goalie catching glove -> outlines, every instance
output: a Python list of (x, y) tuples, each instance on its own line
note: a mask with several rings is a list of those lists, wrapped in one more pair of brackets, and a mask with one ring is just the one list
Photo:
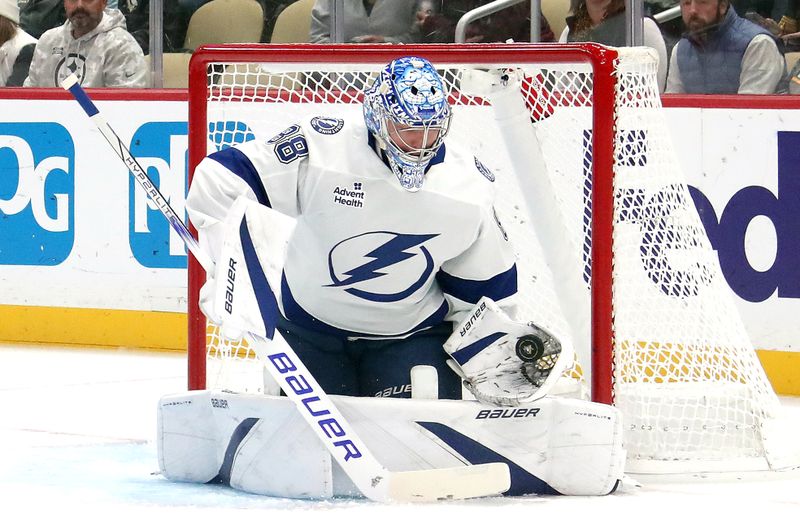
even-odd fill
[(566, 348), (550, 333), (532, 323), (513, 322), (491, 299), (483, 297), (461, 323), (443, 346), (452, 359), (448, 363), (462, 378), (466, 387), (479, 401), (495, 405), (514, 407), (544, 397), (573, 359), (571, 350)]

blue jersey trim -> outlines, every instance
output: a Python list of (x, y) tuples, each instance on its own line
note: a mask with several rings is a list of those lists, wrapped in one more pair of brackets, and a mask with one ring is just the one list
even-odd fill
[(281, 282), (281, 296), (284, 312), (284, 317), (290, 322), (309, 330), (343, 339), (348, 338), (383, 338), (387, 339), (404, 338), (415, 333), (443, 323), (449, 311), (448, 303), (443, 300), (441, 306), (425, 320), (406, 332), (392, 335), (381, 335), (345, 330), (330, 325), (312, 316), (296, 302), (289, 287), (284, 272)]
[(441, 270), (437, 273), (437, 280), (443, 292), (465, 302), (475, 304), (484, 296), (496, 301), (512, 296), (517, 293), (517, 272), (516, 263), (507, 270), (487, 280), (473, 280), (456, 277)]
[(519, 496), (529, 494), (558, 495), (562, 494), (540, 478), (532, 474), (516, 463), (476, 441), (446, 425), (434, 422), (425, 422), (417, 421), (416, 423), (433, 434), (472, 464), (501, 463), (506, 463), (509, 467), (511, 479), (511, 487), (502, 495), (507, 496)]
[(257, 301), (259, 309), (266, 331), (266, 335), (269, 339), (273, 338), (275, 328), (278, 324), (280, 313), (275, 295), (271, 288), (258, 258), (251, 238), (247, 226), (246, 218), (244, 218), (240, 225), (240, 238), (247, 270)]
[(438, 150), (436, 154), (431, 160), (426, 169), (426, 173), (432, 166), (444, 162), (445, 157), (446, 153), (446, 144), (443, 143)]
[(267, 193), (255, 167), (247, 156), (241, 151), (232, 147), (210, 154), (208, 157), (216, 161), (240, 178), (249, 186), (256, 196), (258, 202), (270, 208), (271, 206)]

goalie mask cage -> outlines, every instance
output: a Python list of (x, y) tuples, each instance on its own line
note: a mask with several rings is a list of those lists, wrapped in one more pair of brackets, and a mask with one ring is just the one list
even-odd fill
[[(711, 472), (780, 469), (796, 463), (784, 457), (778, 426), (780, 405), (763, 371), (741, 321), (679, 169), (661, 111), (654, 55), (645, 48), (612, 49), (594, 44), (553, 45), (486, 44), (431, 46), (318, 46), (304, 44), (291, 46), (239, 45), (204, 47), (193, 56), (190, 67), (189, 136), (190, 173), (205, 155), (248, 139), (268, 140), (303, 116), (334, 115), (361, 122), (362, 90), (393, 57), (416, 55), (429, 59), (443, 75), (455, 113), (448, 141), (468, 147), (494, 173), (498, 190), (497, 213), (517, 252), (520, 294), (519, 319), (542, 325), (576, 349), (576, 362), (558, 383), (556, 392), (577, 393), (589, 382), (592, 400), (618, 405), (623, 414), (628, 473)], [(189, 269), (189, 387), (264, 393), (263, 365), (244, 346), (226, 343), (198, 310), (198, 293), (205, 274), (192, 258)], [(501, 108), (497, 92), (514, 95)]]

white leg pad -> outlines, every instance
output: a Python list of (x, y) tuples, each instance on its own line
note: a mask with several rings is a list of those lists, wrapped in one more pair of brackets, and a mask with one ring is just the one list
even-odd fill
[(162, 398), (158, 404), (157, 435), (158, 459), (161, 472), (168, 479), (175, 481), (198, 482), (204, 483), (212, 480), (218, 475), (222, 462), (222, 456), (218, 451), (220, 438), (206, 397), (199, 395), (176, 394)]
[[(511, 488), (506, 495), (542, 494), (603, 495), (612, 492), (623, 475), (625, 453), (622, 444), (622, 426), (619, 411), (613, 407), (579, 400), (546, 397), (520, 408), (494, 408), (471, 401), (333, 397), (334, 402), (378, 459), (390, 471), (418, 470), (497, 462), (507, 463), (511, 471)], [(159, 405), (159, 459), (163, 475), (172, 480), (207, 482), (214, 479), (244, 491), (266, 495), (307, 499), (359, 494), (354, 485), (334, 462), (288, 398), (203, 391), (165, 397)]]
[(274, 496), (307, 499), (332, 497), (332, 461), (330, 455), (302, 420), (288, 399), (249, 395), (239, 395), (198, 391), (162, 398), (158, 410), (158, 453), (161, 473), (170, 480), (206, 483), (215, 480), (250, 493)]

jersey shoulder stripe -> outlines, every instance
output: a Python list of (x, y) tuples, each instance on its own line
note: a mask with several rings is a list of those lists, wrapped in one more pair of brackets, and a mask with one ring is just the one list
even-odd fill
[(264, 206), (271, 207), (268, 195), (255, 167), (247, 155), (239, 149), (231, 147), (211, 154), (209, 158), (217, 162), (241, 179), (249, 186), (256, 196), (258, 202)]

